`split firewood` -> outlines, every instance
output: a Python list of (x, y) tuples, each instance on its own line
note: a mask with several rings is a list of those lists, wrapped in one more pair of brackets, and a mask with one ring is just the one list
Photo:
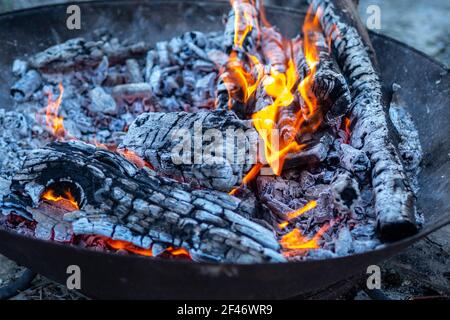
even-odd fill
[(254, 164), (253, 157), (256, 157), (257, 134), (248, 121), (240, 120), (232, 111), (212, 111), (192, 113), (183, 112), (175, 113), (147, 113), (138, 117), (130, 127), (120, 147), (134, 152), (152, 165), (158, 173), (188, 182), (193, 185), (216, 189), (229, 192), (234, 186), (241, 184), (242, 179)]
[(167, 245), (185, 248), (194, 260), (245, 263), (284, 261), (284, 257), (279, 252), (279, 245), (275, 237), (274, 232), (247, 218), (254, 215), (256, 209), (254, 205), (224, 193), (212, 190), (193, 189), (186, 185), (174, 180), (158, 176), (148, 169), (140, 169), (121, 155), (79, 142), (60, 143), (52, 144), (46, 148), (33, 150), (25, 160), (22, 170), (16, 174), (11, 183), (11, 193), (2, 200), (2, 210), (28, 212), (28, 218), (33, 216), (32, 212), (38, 210), (43, 192), (51, 187), (56, 194), (61, 191), (71, 193), (78, 206), (78, 210), (65, 213), (64, 220), (71, 223), (74, 234), (78, 235), (89, 234), (105, 236), (116, 240), (127, 241), (141, 248), (150, 249), (154, 245)]
[(370, 41), (358, 17), (351, 1), (345, 0), (334, 1), (324, 0), (311, 0), (314, 12), (318, 13), (322, 27), (327, 37), (331, 39), (335, 55), (349, 83), (353, 98), (352, 109), (352, 120), (354, 124), (351, 140), (352, 146), (367, 153), (372, 164), (372, 183), (375, 195), (375, 209), (377, 216), (378, 229), (381, 237), (386, 240), (398, 239), (415, 233), (417, 229), (415, 218), (415, 199), (398, 153), (391, 141), (386, 112), (382, 96), (382, 84), (373, 61), (375, 60), (369, 45)]
[(34, 68), (39, 69), (43, 69), (47, 71), (62, 71), (68, 69), (88, 67), (93, 67), (98, 65), (106, 55), (111, 65), (124, 61), (129, 58), (142, 56), (148, 51), (148, 45), (143, 42), (127, 45), (122, 44), (115, 38), (109, 40), (91, 41), (87, 41), (82, 38), (75, 38), (49, 48), (42, 52), (37, 53), (29, 58), (29, 65)]

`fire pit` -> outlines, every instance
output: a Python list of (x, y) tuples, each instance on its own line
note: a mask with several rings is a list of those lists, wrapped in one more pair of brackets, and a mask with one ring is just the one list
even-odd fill
[[(229, 13), (224, 35), (220, 17), (229, 12), (229, 6), (221, 3), (151, 2), (134, 7), (129, 2), (85, 4), (83, 10), (86, 27), (79, 32), (64, 30), (56, 35), (59, 46), (45, 50), (56, 42), (34, 28), (21, 33), (23, 19), (41, 27), (40, 19), (64, 16), (62, 7), (41, 8), (3, 17), (5, 38), (31, 44), (28, 50), (15, 45), (2, 49), (2, 71), (8, 81), (2, 84), (0, 99), (4, 105), (13, 105), (9, 92), (20, 106), (42, 100), (41, 83), (49, 85), (47, 106), (36, 110), (46, 131), (36, 132), (58, 142), (44, 148), (38, 144), (15, 173), (1, 207), (9, 216), (0, 232), (2, 253), (57, 281), (65, 282), (67, 265), (77, 264), (83, 271), (83, 292), (94, 297), (287, 297), (320, 289), (363, 271), (365, 267), (391, 255), (449, 222), (448, 183), (443, 177), (447, 171), (445, 119), (449, 112), (445, 107), (449, 78), (445, 69), (408, 48), (378, 35), (371, 36), (379, 63), (370, 54), (362, 61), (356, 45), (341, 49), (352, 28), (340, 34), (347, 26), (325, 6), (312, 7), (305, 20), (303, 12), (288, 12), (274, 8), (267, 9), (268, 20), (277, 25), (287, 40), (297, 35), (304, 20), (303, 40), (293, 39), (287, 45), (276, 30), (261, 22), (261, 40), (254, 21), (263, 21), (257, 3), (243, 1)], [(230, 125), (262, 137), (264, 161), (234, 165), (211, 163), (173, 165), (169, 160), (174, 141), (168, 134), (174, 129), (187, 129), (187, 135), (195, 131), (195, 121), (202, 122), (206, 128), (225, 132)], [(398, 133), (396, 147), (384, 136), (387, 132), (374, 116), (383, 110), (383, 101), (390, 101), (390, 120)], [(69, 103), (75, 113), (62, 119), (59, 111), (65, 90), (84, 90), (89, 105), (75, 99)], [(278, 150), (270, 144), (274, 121), (281, 130), (282, 144)], [(25, 68), (19, 60), (14, 65), (19, 81), (8, 72), (13, 60), (26, 55), (31, 68)], [(416, 234), (422, 215), (416, 217), (413, 192), (417, 192), (417, 209), (425, 214), (425, 223)], [(374, 73), (379, 66), (384, 82), (384, 100)], [(62, 86), (67, 79), (57, 73), (71, 72), (71, 86)], [(198, 57), (194, 59), (174, 49), (181, 46)], [(86, 75), (95, 85), (81, 89)], [(416, 178), (423, 148), (422, 173)], [(208, 18), (206, 26), (198, 25), (200, 16)], [(107, 34), (101, 31), (100, 25), (111, 25)], [(33, 44), (45, 44), (38, 55)], [(419, 131), (420, 143), (411, 144), (417, 137), (414, 127)], [(107, 35), (129, 40), (123, 44)], [(79, 36), (96, 41), (69, 40)], [(375, 184), (375, 204), (372, 197), (371, 183)], [(414, 125), (405, 124), (404, 117), (413, 119)], [(410, 74), (424, 74), (420, 82)], [(251, 147), (250, 137), (240, 146)], [(263, 57), (254, 53), (260, 45)], [(107, 55), (95, 55), (99, 47)], [(139, 65), (146, 54), (145, 68)], [(96, 71), (90, 75), (82, 72), (87, 69)], [(305, 121), (295, 122), (300, 113)], [(186, 88), (179, 88), (180, 76)], [(29, 235), (23, 237), (9, 228)], [(403, 239), (392, 244), (380, 242)], [(72, 85), (78, 76), (79, 87)], [(240, 151), (230, 148), (234, 156)]]

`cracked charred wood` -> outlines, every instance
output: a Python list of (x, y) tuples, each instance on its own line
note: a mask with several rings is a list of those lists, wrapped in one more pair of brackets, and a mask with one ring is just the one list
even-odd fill
[(232, 0), (232, 8), (229, 13), (225, 27), (224, 38), (225, 52), (230, 53), (234, 50), (238, 51), (243, 49), (247, 52), (255, 53), (259, 45), (259, 36), (260, 32), (258, 8), (259, 8), (258, 0)]
[(267, 64), (274, 68), (277, 72), (282, 73), (286, 72), (286, 66), (288, 59), (287, 57), (282, 35), (273, 27), (269, 27), (263, 26), (261, 29), (261, 50), (265, 59), (266, 66)]
[[(329, 125), (336, 126), (340, 126), (340, 119), (347, 114), (351, 106), (351, 95), (346, 81), (333, 57), (330, 53), (330, 49), (322, 32), (313, 30), (304, 35), (315, 48), (319, 60), (314, 68), (314, 73), (311, 77), (307, 79), (308, 83), (308, 90), (306, 94), (311, 95), (317, 102), (317, 104), (320, 108), (319, 112), (323, 115), (326, 121)], [(312, 71), (302, 51), (297, 56), (296, 65), (297, 63), (297, 69), (300, 79), (305, 79)], [(305, 115), (308, 116), (309, 110), (305, 108)]]
[(241, 120), (231, 111), (211, 111), (192, 113), (183, 112), (173, 113), (147, 113), (140, 116), (133, 122), (119, 147), (132, 151), (150, 163), (156, 171), (173, 178), (182, 180), (197, 186), (201, 186), (229, 192), (234, 186), (241, 184), (243, 176), (251, 169), (253, 163), (252, 156), (256, 155), (256, 140), (259, 136), (248, 121)]
[(359, 31), (356, 23), (357, 15), (352, 15), (350, 10), (343, 11), (341, 5), (347, 3), (351, 6), (354, 6), (348, 1), (311, 0), (312, 6), (315, 12), (319, 12), (319, 18), (323, 29), (327, 37), (331, 39), (335, 55), (349, 83), (353, 99), (352, 106), (352, 122), (355, 123), (351, 138), (351, 146), (364, 151), (368, 156), (372, 165), (372, 181), (375, 197), (375, 211), (377, 215), (377, 226), (381, 238), (388, 241), (402, 238), (418, 232), (415, 217), (415, 199), (398, 153), (390, 138), (391, 134), (388, 126), (386, 110), (384, 105), (381, 82), (371, 58), (371, 50), (367, 47), (368, 39), (364, 39), (364, 33)]
[(288, 169), (291, 168), (297, 168), (307, 166), (313, 166), (318, 164), (326, 160), (330, 147), (332, 143), (332, 137), (328, 134), (323, 134), (319, 140), (313, 140), (309, 142), (308, 146), (304, 149), (298, 152), (289, 153), (285, 159), (284, 168)]
[(52, 186), (57, 190), (59, 183), (69, 187), (79, 205), (79, 210), (66, 212), (63, 219), (71, 224), (74, 234), (93, 234), (129, 242), (139, 247), (150, 249), (154, 243), (186, 248), (194, 260), (245, 263), (284, 261), (274, 232), (247, 218), (254, 215), (255, 207), (247, 202), (218, 191), (202, 189), (192, 189), (187, 185), (174, 180), (155, 175), (153, 171), (148, 169), (140, 169), (119, 154), (79, 142), (62, 143), (58, 141), (43, 149), (37, 149), (29, 153), (20, 172), (15, 175), (10, 188), (11, 192), (2, 202), (2, 209), (30, 211), (39, 211), (39, 205), (42, 192)]
[(95, 67), (102, 61), (105, 56), (109, 59), (110, 66), (119, 63), (129, 58), (142, 56), (147, 52), (148, 46), (143, 42), (139, 42), (134, 44), (128, 45), (121, 44), (117, 39), (111, 39), (107, 41), (102, 40), (98, 41), (87, 41), (82, 38), (75, 38), (49, 48), (30, 57), (29, 62), (30, 66), (37, 69), (42, 69), (46, 71), (63, 71), (68, 69), (88, 67)]
[(30, 70), (24, 74), (11, 88), (10, 93), (13, 99), (19, 102), (25, 101), (31, 97), (34, 93), (41, 85), (42, 81), (41, 76), (36, 70)]

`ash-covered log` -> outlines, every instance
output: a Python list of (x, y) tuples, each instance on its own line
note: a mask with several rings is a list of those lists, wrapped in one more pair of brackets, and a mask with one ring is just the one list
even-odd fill
[(388, 126), (386, 110), (383, 100), (382, 85), (374, 64), (375, 60), (370, 47), (370, 41), (358, 18), (352, 2), (348, 0), (312, 0), (311, 2), (314, 12), (318, 13), (322, 27), (326, 35), (331, 41), (336, 58), (342, 69), (349, 83), (353, 99), (352, 108), (352, 120), (354, 126), (351, 138), (351, 145), (366, 152), (372, 164), (372, 183), (375, 195), (375, 209), (377, 216), (378, 230), (381, 237), (386, 240), (395, 240), (415, 233), (417, 229), (415, 218), (415, 197), (411, 189), (398, 153), (391, 139), (392, 135)]
[(88, 67), (93, 67), (98, 65), (106, 55), (111, 65), (124, 61), (129, 58), (142, 56), (148, 51), (148, 45), (143, 42), (127, 45), (120, 43), (117, 38), (108, 39), (104, 39), (97, 41), (87, 41), (83, 38), (75, 38), (51, 47), (30, 57), (29, 60), (29, 65), (36, 69), (42, 69), (46, 71), (53, 71), (60, 72), (68, 69)]
[(134, 152), (152, 165), (157, 172), (170, 177), (191, 183), (192, 185), (199, 186), (225, 191), (230, 191), (235, 186), (240, 184), (244, 176), (251, 168), (255, 161), (252, 157), (256, 157), (256, 144), (258, 135), (249, 122), (241, 120), (231, 111), (210, 111), (193, 113), (182, 112), (174, 113), (147, 113), (138, 117), (130, 127), (120, 147)]
[(254, 204), (217, 191), (204, 189), (194, 189), (177, 181), (155, 175), (154, 171), (147, 169), (140, 169), (119, 154), (79, 142), (62, 143), (58, 141), (43, 149), (36, 149), (29, 154), (24, 163), (23, 168), (12, 180), (11, 193), (2, 200), (2, 210), (21, 210), (27, 212), (39, 210), (40, 197), (44, 191), (50, 187), (56, 188), (61, 183), (70, 187), (70, 191), (78, 204), (79, 210), (68, 212), (64, 215), (65, 221), (70, 222), (75, 234), (88, 234), (101, 235), (117, 240), (126, 241), (145, 249), (160, 245), (167, 245), (186, 248), (194, 260), (246, 263), (284, 261), (285, 259), (279, 252), (279, 245), (272, 230), (250, 220), (256, 209)]

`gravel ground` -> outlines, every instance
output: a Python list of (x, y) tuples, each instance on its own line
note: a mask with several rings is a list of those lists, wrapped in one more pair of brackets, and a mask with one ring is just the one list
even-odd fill
[[(370, 5), (379, 5), (381, 16), (381, 29), (376, 31), (399, 40), (428, 54), (450, 67), (450, 0), (417, 0), (413, 2), (409, 0), (360, 0), (360, 14), (364, 21), (368, 18), (367, 10)], [(411, 297), (421, 297), (450, 296), (450, 268), (448, 261), (450, 254), (450, 227), (438, 232), (382, 265), (383, 275), (383, 289), (389, 297), (399, 299), (407, 299)], [(38, 300), (47, 299), (84, 299), (86, 298), (50, 281), (43, 277), (38, 276), (33, 282), (31, 287), (14, 298), (19, 300), (28, 299)], [(0, 12), (4, 12), (34, 6), (55, 3), (65, 1), (45, 0), (0, 0)], [(16, 276), (21, 269), (4, 257), (0, 256), (0, 287)], [(266, 0), (267, 3), (295, 7), (303, 0)], [(367, 298), (363, 291), (359, 291), (356, 298), (361, 299)]]

